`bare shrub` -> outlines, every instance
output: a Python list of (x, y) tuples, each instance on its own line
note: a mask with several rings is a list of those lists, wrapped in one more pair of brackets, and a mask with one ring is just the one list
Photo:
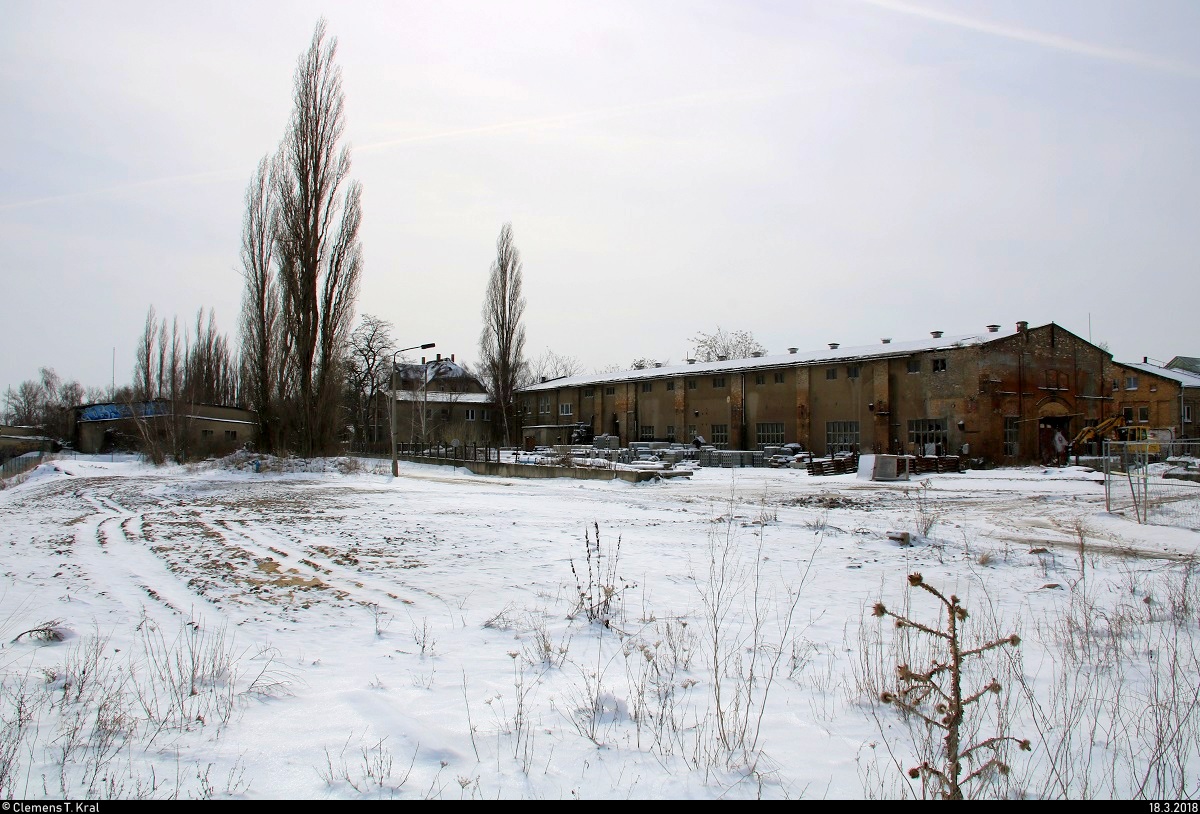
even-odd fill
[(943, 511), (937, 507), (931, 495), (932, 484), (928, 478), (919, 482), (917, 487), (904, 489), (903, 493), (910, 506), (912, 512), (915, 529), (920, 536), (927, 537), (942, 517)]
[(636, 587), (636, 583), (624, 579), (619, 573), (619, 563), (621, 540), (619, 535), (615, 545), (607, 548), (602, 545), (599, 524), (594, 522), (594, 539), (585, 527), (585, 555), (586, 581), (582, 578), (573, 558), (569, 562), (576, 584), (576, 604), (570, 616), (582, 614), (591, 623), (599, 622), (605, 627), (610, 627), (616, 611), (621, 609), (622, 592)]
[(944, 799), (962, 799), (995, 772), (1006, 776), (1011, 769), (1004, 758), (1004, 746), (1015, 742), (1023, 751), (1032, 748), (1029, 741), (1009, 736), (1004, 732), (972, 742), (964, 738), (966, 713), (991, 694), (999, 695), (1004, 688), (994, 677), (975, 692), (964, 691), (964, 666), (968, 660), (1004, 646), (1016, 647), (1021, 642), (1016, 634), (990, 640), (972, 648), (964, 648), (960, 626), (969, 616), (956, 595), (947, 596), (926, 583), (920, 573), (913, 573), (908, 578), (910, 586), (920, 588), (939, 600), (946, 612), (945, 628), (932, 627), (888, 610), (881, 601), (872, 609), (875, 616), (892, 618), (903, 635), (910, 631), (927, 636), (935, 643), (927, 669), (912, 669), (907, 662), (898, 664), (896, 689), (882, 691), (879, 699), (886, 704), (894, 704), (907, 716), (915, 717), (933, 732), (945, 732), (940, 757), (937, 761), (926, 758), (907, 772), (912, 779), (921, 779), (923, 791)]

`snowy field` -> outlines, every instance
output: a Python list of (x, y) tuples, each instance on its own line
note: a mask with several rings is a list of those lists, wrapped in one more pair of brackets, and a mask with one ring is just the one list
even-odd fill
[[(964, 693), (999, 685), (964, 709), (963, 739), (1006, 738), (971, 755), (961, 777), (996, 759), (965, 787), (968, 797), (1174, 797), (1200, 794), (1199, 586), (1193, 560), (1200, 534), (1104, 513), (1102, 478), (1089, 470), (1027, 468), (926, 476), (922, 483), (877, 484), (850, 475), (820, 478), (796, 470), (700, 469), (692, 477), (652, 483), (488, 478), (445, 467), (404, 464), (397, 480), (385, 473), (387, 462), (327, 461), (298, 472), (231, 462), (156, 469), (132, 460), (81, 457), (46, 463), (0, 496), (0, 667), (3, 677), (0, 797), (486, 798), (846, 798), (920, 796), (935, 793), (928, 775), (908, 773), (924, 761), (937, 768), (942, 732), (880, 698), (897, 687), (897, 665), (923, 670), (939, 640), (873, 614), (877, 602), (933, 629), (947, 624), (936, 597), (910, 585), (908, 574), (962, 601), (964, 646), (1019, 635), (965, 663)], [(888, 532), (910, 532), (913, 545), (901, 547)]]

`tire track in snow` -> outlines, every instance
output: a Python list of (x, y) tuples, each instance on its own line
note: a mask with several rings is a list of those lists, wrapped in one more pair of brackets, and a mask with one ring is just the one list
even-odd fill
[(102, 575), (124, 581), (128, 588), (107, 587), (98, 594), (111, 598), (116, 597), (131, 613), (140, 612), (142, 604), (133, 607), (132, 598), (144, 595), (174, 613), (183, 614), (199, 605), (205, 605), (203, 611), (221, 615), (221, 611), (183, 584), (162, 559), (151, 550), (143, 534), (144, 513), (127, 510), (114, 500), (103, 495), (82, 491), (79, 496), (97, 511), (85, 518), (77, 530), (75, 552), (88, 561), (84, 566), (85, 579), (94, 583)]
[[(414, 600), (402, 598), (399, 592), (415, 592), (442, 601), (437, 595), (409, 585), (400, 585), (337, 563), (314, 549), (282, 533), (256, 524), (252, 534), (247, 528), (250, 524), (245, 521), (224, 519), (212, 521), (226, 533), (236, 535), (241, 546), (252, 551), (257, 549), (259, 557), (280, 562), (281, 567), (306, 568), (330, 588), (341, 592), (352, 601), (362, 605), (377, 604), (381, 606), (412, 606)], [(303, 548), (303, 553), (296, 553), (293, 549), (298, 546)]]

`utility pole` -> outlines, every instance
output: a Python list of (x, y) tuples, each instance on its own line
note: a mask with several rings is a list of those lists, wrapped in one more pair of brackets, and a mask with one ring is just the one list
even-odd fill
[(396, 378), (397, 358), (400, 353), (410, 350), (419, 349), (426, 349), (435, 347), (435, 343), (426, 343), (421, 345), (404, 348), (394, 352), (390, 379), (391, 383), (391, 391), (389, 395), (391, 440), (391, 449), (392, 477), (398, 477), (397, 425), (397, 408), (396, 403), (397, 397)]

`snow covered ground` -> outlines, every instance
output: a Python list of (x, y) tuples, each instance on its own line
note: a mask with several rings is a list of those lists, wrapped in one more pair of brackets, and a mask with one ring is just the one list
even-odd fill
[[(254, 467), (246, 461), (154, 468), (133, 460), (79, 457), (43, 465), (0, 496), (0, 666), (3, 676), (0, 796), (13, 797), (484, 798), (843, 798), (921, 796), (933, 790), (906, 772), (923, 761), (937, 765), (940, 734), (880, 700), (902, 662), (919, 669), (932, 640), (871, 613), (877, 601), (932, 628), (946, 623), (933, 596), (909, 585), (908, 574), (963, 601), (967, 642), (1019, 634), (1021, 645), (997, 647), (968, 663), (969, 693), (997, 678), (1003, 688), (966, 709), (967, 728), (977, 739), (1002, 734), (1031, 741), (1029, 753), (1006, 741), (966, 770), (995, 755), (1010, 771), (988, 771), (968, 785), (969, 795), (1059, 797), (1187, 796), (1200, 792), (1200, 716), (1196, 685), (1200, 600), (1194, 561), (1200, 535), (1104, 513), (1102, 478), (1087, 469), (1008, 469), (928, 476), (921, 482), (876, 484), (851, 475), (819, 478), (797, 470), (703, 468), (690, 477), (653, 483), (489, 478), (446, 467), (404, 464), (394, 480), (382, 461)], [(914, 545), (900, 547), (887, 533), (911, 532)]]

